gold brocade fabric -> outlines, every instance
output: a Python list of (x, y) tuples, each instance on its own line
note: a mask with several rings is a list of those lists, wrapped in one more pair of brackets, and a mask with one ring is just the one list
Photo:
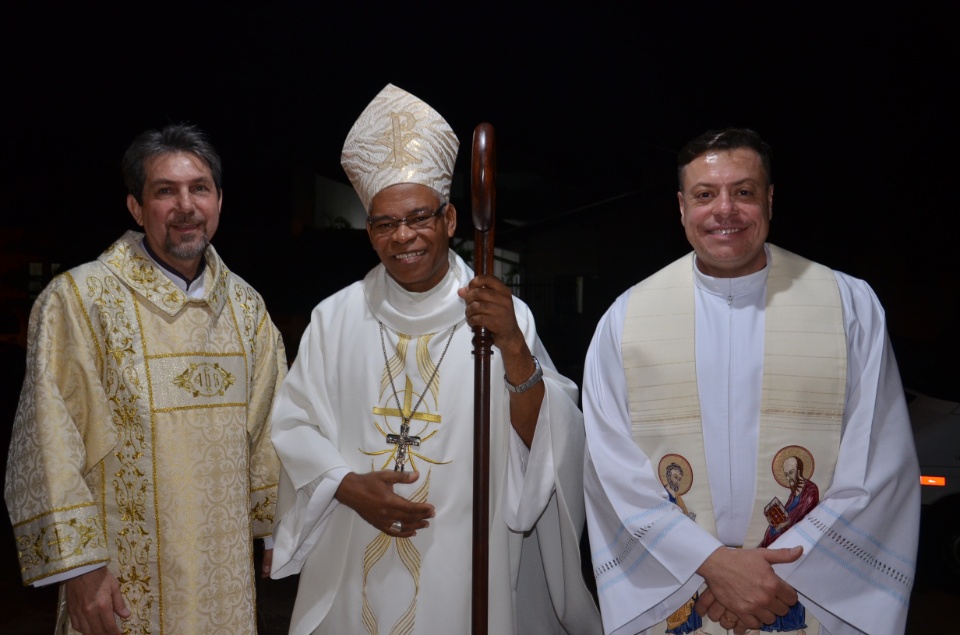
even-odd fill
[[(282, 342), (257, 292), (223, 266), (212, 247), (208, 249), (204, 299), (189, 299), (143, 254), (139, 235), (130, 231), (101, 256), (56, 278), (38, 299), (31, 316), (27, 373), (14, 427), (5, 493), (15, 532), (24, 582), (29, 584), (81, 566), (107, 562), (133, 616), (121, 624), (124, 634), (192, 633), (231, 635), (255, 632), (252, 538), (271, 534), (279, 464), (269, 439), (268, 417), (272, 400), (287, 367)], [(72, 632), (63, 613), (59, 621), (63, 632)]]

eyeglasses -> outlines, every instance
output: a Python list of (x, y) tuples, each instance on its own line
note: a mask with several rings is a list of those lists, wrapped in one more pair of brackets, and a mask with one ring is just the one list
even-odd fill
[(397, 218), (390, 216), (367, 217), (367, 221), (371, 228), (375, 236), (382, 237), (392, 235), (402, 224), (413, 230), (418, 232), (432, 227), (432, 221), (441, 215), (447, 206), (447, 202), (443, 202), (437, 210), (429, 214), (417, 213), (411, 215), (403, 218)]

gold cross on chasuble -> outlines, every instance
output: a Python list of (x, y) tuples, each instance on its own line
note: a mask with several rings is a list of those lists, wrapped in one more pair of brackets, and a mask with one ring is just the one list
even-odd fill
[(408, 446), (419, 446), (421, 442), (421, 437), (409, 435), (409, 421), (416, 420), (432, 423), (441, 423), (441, 415), (412, 411), (413, 405), (413, 391), (411, 379), (407, 375), (405, 386), (402, 410), (376, 407), (373, 410), (373, 414), (388, 417), (401, 417), (400, 434), (391, 433), (386, 435), (386, 442), (397, 446), (395, 450), (395, 471), (404, 471), (404, 467), (408, 457)]

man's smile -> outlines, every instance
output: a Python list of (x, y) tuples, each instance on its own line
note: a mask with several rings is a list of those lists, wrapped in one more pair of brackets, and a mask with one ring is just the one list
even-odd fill
[(716, 235), (728, 235), (736, 233), (743, 231), (744, 228), (721, 228), (713, 230), (708, 230), (707, 234)]
[(425, 250), (417, 250), (419, 251), (408, 252), (400, 254), (395, 255), (394, 258), (398, 260), (405, 260), (419, 256), (423, 256), (426, 252)]

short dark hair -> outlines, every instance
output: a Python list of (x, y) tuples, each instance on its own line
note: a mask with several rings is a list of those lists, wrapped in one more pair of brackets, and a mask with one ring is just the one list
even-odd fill
[(122, 172), (128, 194), (133, 195), (139, 204), (143, 204), (143, 191), (146, 180), (146, 170), (145, 165), (148, 160), (162, 154), (178, 152), (187, 152), (195, 155), (207, 164), (210, 170), (219, 197), (222, 184), (222, 165), (219, 155), (205, 133), (194, 125), (181, 123), (168, 125), (161, 130), (148, 130), (140, 134), (129, 146), (123, 156), (122, 163)]
[(759, 156), (767, 178), (767, 185), (773, 185), (771, 160), (772, 154), (771, 148), (754, 130), (747, 128), (729, 128), (710, 130), (700, 135), (689, 142), (680, 150), (677, 157), (678, 173), (678, 186), (682, 192), (682, 178), (685, 167), (695, 159), (709, 151), (730, 151), (742, 148), (747, 148), (755, 151)]

